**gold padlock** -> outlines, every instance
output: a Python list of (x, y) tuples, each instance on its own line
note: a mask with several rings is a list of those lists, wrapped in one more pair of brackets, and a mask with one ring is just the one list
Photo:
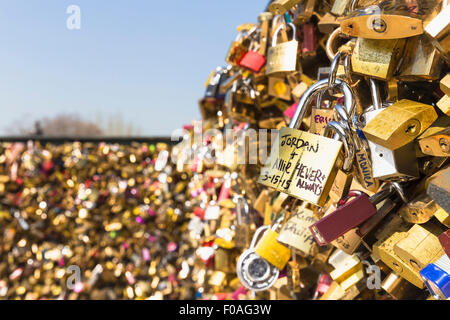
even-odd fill
[(432, 224), (420, 225), (416, 224), (407, 232), (406, 236), (394, 245), (394, 251), (405, 263), (409, 265), (418, 272), (424, 268), (430, 263), (437, 261), (445, 253), (437, 237), (444, 231), (441, 228)]
[[(295, 129), (302, 120), (312, 99), (320, 92), (328, 88), (328, 79), (324, 79), (311, 86), (302, 97), (298, 105), (296, 113), (291, 121), (290, 128), (281, 128), (279, 135), (278, 142), (274, 145), (266, 166), (262, 169), (258, 182), (299, 199), (320, 206), (324, 205), (341, 161), (339, 157), (343, 143), (339, 141)], [(353, 95), (349, 86), (344, 82), (336, 79), (336, 86), (341, 86), (346, 98), (346, 107), (350, 112), (353, 105)]]
[(271, 96), (290, 101), (291, 99), (291, 90), (290, 86), (286, 83), (284, 78), (270, 77), (268, 79), (268, 94)]
[(266, 75), (271, 75), (295, 71), (297, 64), (297, 60), (298, 42), (296, 39), (296, 29), (295, 24), (289, 23), (293, 31), (293, 37), (291, 41), (281, 43), (277, 44), (278, 35), (281, 29), (286, 28), (286, 24), (281, 24), (277, 29), (272, 39), (272, 45), (269, 49), (268, 54), (266, 69)]
[(306, 257), (315, 254), (317, 250), (317, 246), (308, 228), (312, 224), (316, 222), (313, 211), (307, 208), (308, 203), (304, 202), (301, 206), (296, 209), (294, 213), (287, 220), (283, 226), (277, 239), (279, 242), (296, 249), (301, 255)]
[(400, 69), (399, 80), (406, 81), (437, 80), (440, 76), (442, 63), (441, 56), (437, 49), (433, 47), (428, 38), (422, 35), (407, 39), (407, 41)]
[(424, 154), (433, 156), (438, 157), (446, 157), (450, 156), (450, 117), (446, 116), (442, 116), (420, 136), (418, 138), (418, 142), (421, 150)]
[(395, 216), (394, 219), (390, 220), (388, 225), (378, 233), (377, 238), (379, 239), (373, 246), (373, 253), (378, 257), (390, 268), (397, 274), (405, 279), (420, 289), (424, 289), (424, 283), (418, 271), (408, 264), (406, 263), (394, 252), (394, 245), (407, 236), (407, 232), (410, 228), (410, 224), (405, 223), (399, 216)]
[(405, 43), (405, 39), (401, 39), (383, 40), (358, 38), (351, 57), (351, 63), (352, 71), (356, 73), (384, 80), (390, 80), (392, 77), (404, 50)]
[(408, 144), (425, 131), (438, 117), (436, 112), (433, 106), (409, 100), (403, 99), (384, 109), (375, 116), (362, 130), (368, 139), (375, 143), (391, 150), (395, 150)]
[(293, 7), (299, 3), (303, 1), (304, 0), (275, 0), (269, 4), (268, 9), (272, 14), (277, 15), (281, 15), (285, 13)]

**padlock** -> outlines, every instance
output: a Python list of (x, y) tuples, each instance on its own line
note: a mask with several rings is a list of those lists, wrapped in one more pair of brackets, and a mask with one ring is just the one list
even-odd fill
[(290, 11), (293, 16), (293, 23), (296, 25), (300, 25), (310, 21), (313, 15), (316, 15), (315, 9), (317, 2), (316, 0), (306, 0), (302, 2), (293, 7)]
[(271, 96), (279, 98), (284, 100), (291, 101), (291, 89), (289, 85), (286, 82), (284, 78), (273, 77), (269, 77), (268, 80), (268, 94)]
[(272, 14), (268, 13), (262, 13), (258, 18), (261, 25), (260, 28), (258, 48), (259, 49), (255, 50), (250, 47), (249, 51), (243, 57), (239, 64), (240, 66), (250, 70), (253, 72), (258, 73), (265, 64), (266, 64), (266, 60), (265, 56), (267, 48), (267, 41), (269, 34), (269, 23), (273, 18)]
[(419, 272), (430, 263), (432, 263), (438, 259), (444, 252), (437, 237), (443, 232), (440, 226), (429, 224), (421, 225), (415, 224), (407, 233), (405, 237), (396, 243), (393, 248), (395, 253), (407, 264), (408, 264), (414, 269)]
[(392, 77), (404, 50), (405, 43), (405, 39), (382, 40), (358, 38), (351, 57), (351, 66), (354, 73), (360, 74), (384, 80), (390, 80)]
[(219, 96), (219, 92), (220, 84), (226, 79), (227, 75), (229, 69), (227, 68), (217, 67), (215, 72), (208, 83), (207, 86), (205, 93), (204, 98), (210, 98), (217, 99), (224, 98)]
[(279, 235), (279, 231), (281, 227), (281, 220), (284, 219), (284, 215), (280, 215), (275, 221), (271, 228), (266, 231), (258, 243), (255, 248), (255, 253), (280, 270), (283, 270), (289, 260), (291, 256), (291, 252), (289, 248), (283, 245), (277, 241)]
[(450, 96), (450, 74), (447, 74), (446, 76), (441, 79), (440, 84), (440, 88), (445, 95)]
[(291, 215), (283, 226), (277, 239), (279, 242), (296, 249), (303, 256), (313, 256), (317, 250), (314, 240), (308, 228), (310, 224), (314, 223), (316, 220), (313, 211), (307, 208), (308, 203), (304, 202), (301, 206), (295, 209), (294, 214)]
[(446, 157), (450, 156), (450, 117), (446, 116), (441, 117), (418, 138), (418, 143), (422, 152), (427, 155), (430, 155), (436, 157)]
[(302, 28), (303, 40), (301, 44), (302, 56), (303, 58), (311, 56), (315, 56), (317, 47), (317, 41), (315, 33), (315, 27), (313, 23), (305, 23)]
[(389, 296), (396, 300), (408, 300), (413, 299), (420, 295), (423, 291), (420, 291), (406, 280), (399, 276), (394, 272), (390, 272), (386, 277), (381, 284), (381, 288), (389, 294)]
[(299, 3), (303, 1), (301, 0), (276, 0), (274, 1), (273, 1), (269, 4), (268, 9), (273, 15), (281, 15), (285, 13), (293, 7)]
[(229, 50), (225, 59), (227, 63), (234, 66), (238, 66), (245, 54), (248, 50), (250, 44), (250, 40), (249, 38), (250, 34), (254, 32), (257, 29), (255, 28), (252, 30), (244, 29), (239, 32), (235, 39), (230, 46)]
[[(348, 196), (340, 201), (340, 206), (333, 213), (326, 216), (309, 227), (311, 232), (319, 245), (322, 246), (327, 244), (341, 236), (353, 228), (354, 228), (366, 221), (377, 213), (376, 204), (391, 196), (399, 190), (392, 184), (390, 185), (371, 197), (368, 197), (365, 193), (358, 191), (351, 191)], [(357, 197), (349, 202), (347, 201), (352, 197)]]
[(333, 5), (330, 11), (333, 15), (338, 16), (343, 16), (346, 12), (349, 6), (350, 2), (349, 0), (335, 0), (333, 3)]
[(432, 295), (436, 300), (445, 300), (450, 298), (450, 259), (445, 253), (436, 261), (428, 265), (419, 272), (428, 289)]
[[(299, 126), (306, 113), (312, 99), (321, 91), (328, 89), (328, 80), (325, 79), (310, 87), (300, 100), (289, 128), (284, 128), (280, 130), (278, 142), (272, 148), (271, 154), (266, 165), (262, 170), (258, 182), (299, 199), (321, 206), (325, 203), (334, 178), (340, 165), (338, 158), (343, 142), (293, 129)], [(351, 88), (344, 82), (337, 80), (335, 86), (343, 90), (345, 98), (345, 105), (349, 113), (353, 111), (354, 102)], [(327, 159), (327, 163), (318, 163), (317, 159)]]
[(340, 250), (336, 250), (329, 258), (328, 263), (334, 267), (334, 270), (330, 272), (330, 276), (334, 281), (338, 282), (342, 289), (346, 290), (360, 281), (364, 277), (363, 268), (362, 264), (359, 258), (355, 255), (349, 255), (345, 253)]
[(441, 12), (436, 16), (426, 25), (424, 29), (425, 33), (431, 40), (433, 44), (441, 53), (449, 64), (450, 59), (449, 55), (450, 51), (450, 37), (449, 28), (450, 22), (448, 18), (450, 15), (450, 7), (447, 5), (443, 5)]
[(337, 248), (350, 255), (355, 253), (359, 249), (362, 243), (370, 252), (372, 249), (372, 247), (367, 245), (367, 241), (366, 236), (375, 229), (380, 222), (390, 213), (395, 211), (398, 206), (397, 202), (390, 199), (386, 199), (377, 205), (377, 213), (359, 226), (353, 229), (352, 229), (336, 239), (331, 244)]
[(286, 42), (278, 44), (277, 43), (278, 34), (282, 28), (286, 28), (285, 24), (280, 25), (277, 29), (272, 39), (272, 45), (269, 49), (268, 53), (266, 69), (266, 75), (274, 75), (272, 74), (291, 72), (296, 70), (297, 62), (297, 58), (298, 42), (296, 39), (296, 27), (292, 23), (288, 23), (292, 27), (293, 37), (291, 41)]
[(344, 34), (354, 37), (358, 37), (368, 39), (374, 39), (383, 40), (392, 39), (407, 38), (419, 35), (423, 33), (423, 23), (421, 19), (401, 15), (381, 14), (373, 11), (370, 6), (359, 14), (355, 13), (341, 21), (341, 29)]
[(440, 77), (442, 61), (441, 56), (437, 49), (433, 47), (433, 46), (426, 36), (422, 35), (414, 37), (408, 39), (406, 44), (402, 62), (400, 68), (398, 79), (402, 81), (436, 80)]
[(409, 100), (403, 99), (385, 108), (371, 120), (367, 124), (363, 129), (364, 134), (370, 141), (387, 148), (394, 150), (404, 146), (412, 141), (426, 130), (437, 118), (436, 112), (432, 106)]
[[(353, 177), (352, 173), (353, 169), (353, 165), (355, 157), (355, 147), (351, 140), (351, 137), (349, 137), (349, 130), (340, 122), (332, 121), (327, 124), (327, 126), (323, 135), (327, 137), (332, 130), (334, 130), (344, 144), (344, 159), (343, 164), (341, 168), (339, 168), (338, 172), (329, 193), (331, 199), (337, 202), (344, 196), (348, 193)], [(340, 109), (340, 104), (336, 106)]]
[(385, 227), (380, 230), (376, 236), (379, 239), (373, 245), (373, 254), (380, 258), (382, 262), (386, 264), (390, 268), (398, 275), (405, 279), (420, 289), (424, 288), (424, 284), (420, 276), (419, 272), (408, 263), (406, 263), (395, 253), (394, 248), (395, 244), (407, 236), (407, 232), (410, 228), (411, 224), (406, 223), (398, 216), (392, 216), (392, 218), (387, 225), (382, 225)]
[(262, 226), (256, 230), (249, 248), (241, 254), (237, 262), (236, 269), (237, 276), (241, 282), (247, 289), (255, 291), (263, 291), (268, 289), (274, 285), (278, 278), (280, 270), (255, 253), (255, 248), (256, 242), (260, 235), (270, 227), (268, 226)]
[(450, 194), (449, 196), (450, 190), (449, 186), (450, 180), (450, 168), (449, 166), (434, 174), (429, 180), (427, 190), (427, 194), (444, 210), (448, 213), (450, 213)]
[(411, 223), (422, 224), (428, 222), (437, 212), (440, 208), (433, 200), (432, 198), (425, 193), (420, 193), (419, 195), (415, 196), (412, 200), (405, 204), (399, 209), (398, 214), (407, 222)]

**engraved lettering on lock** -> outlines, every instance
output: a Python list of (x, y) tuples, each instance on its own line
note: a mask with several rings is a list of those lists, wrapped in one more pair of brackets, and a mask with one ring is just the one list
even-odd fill
[(282, 147), (286, 146), (295, 147), (296, 150), (303, 148), (307, 148), (305, 149), (309, 152), (319, 153), (319, 143), (318, 143), (314, 146), (315, 145), (310, 145), (309, 141), (306, 141), (300, 138), (293, 137), (291, 134), (286, 134), (288, 135), (281, 136), (281, 142), (280, 146)]
[(369, 164), (365, 154), (361, 152), (362, 153), (357, 153), (357, 161), (358, 165), (360, 168), (363, 175), (363, 179), (366, 185), (366, 187), (371, 187), (374, 183), (371, 171), (370, 164)]
[(302, 178), (297, 181), (296, 187), (304, 190), (311, 191), (316, 195), (321, 195), (323, 191), (323, 183), (326, 177), (320, 169), (315, 170), (310, 167), (308, 167), (301, 163), (298, 163), (295, 169), (297, 171), (297, 177)]

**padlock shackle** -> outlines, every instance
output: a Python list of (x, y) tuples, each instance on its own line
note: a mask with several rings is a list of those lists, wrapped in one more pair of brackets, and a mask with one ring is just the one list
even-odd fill
[(256, 230), (251, 243), (249, 249), (255, 248), (256, 246), (256, 241), (259, 237), (262, 232), (265, 231), (271, 227), (267, 225), (263, 225)]
[(350, 190), (347, 195), (338, 202), (338, 207), (339, 207), (346, 204), (350, 199), (356, 197), (360, 196), (365, 193), (359, 190)]
[[(314, 84), (304, 93), (299, 101), (294, 115), (290, 123), (289, 128), (297, 129), (300, 125), (308, 110), (308, 108), (315, 97), (323, 90), (328, 89), (328, 79), (324, 79), (319, 81)], [(356, 104), (353, 91), (351, 88), (346, 82), (336, 78), (335, 86), (340, 86), (341, 90), (344, 94), (345, 99), (344, 104), (350, 117), (353, 116)]]
[(348, 133), (346, 131), (343, 127), (341, 123), (336, 121), (330, 121), (327, 125), (324, 132), (324, 137), (329, 137), (329, 135), (333, 130), (339, 136), (344, 145), (345, 157), (342, 169), (345, 173), (349, 173), (352, 169), (354, 159), (355, 155), (355, 151), (354, 144), (349, 141)]
[(380, 110), (383, 108), (378, 84), (375, 79), (371, 78), (369, 80), (369, 84), (371, 95), (373, 106), (374, 110)]
[(275, 47), (277, 44), (278, 39), (278, 35), (281, 30), (281, 29), (286, 28), (286, 25), (292, 26), (291, 27), (293, 31), (293, 39), (292, 41), (296, 40), (296, 28), (294, 24), (292, 23), (288, 23), (286, 24), (281, 24), (276, 30), (273, 36), (272, 41), (272, 47)]

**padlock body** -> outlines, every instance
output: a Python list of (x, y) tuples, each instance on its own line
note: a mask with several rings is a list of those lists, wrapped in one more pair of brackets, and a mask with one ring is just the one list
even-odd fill
[(268, 229), (258, 244), (255, 249), (255, 253), (257, 254), (274, 266), (279, 270), (283, 270), (289, 260), (291, 256), (291, 250), (278, 242), (277, 239), (279, 235), (276, 231)]
[(342, 148), (342, 142), (307, 132), (289, 128), (282, 128), (279, 133), (278, 141), (272, 147), (271, 154), (266, 164), (262, 169), (258, 182), (299, 199), (306, 201), (322, 207), (325, 203), (337, 172), (337, 168), (340, 164), (339, 154)]
[(369, 198), (366, 194), (362, 194), (351, 201), (340, 207), (332, 213), (324, 217), (309, 227), (312, 234), (320, 246), (328, 244), (352, 229), (356, 227), (377, 213), (377, 209), (371, 202)]
[(403, 99), (379, 112), (363, 129), (363, 131), (368, 140), (392, 150), (402, 147), (416, 138), (426, 130), (438, 117), (433, 106), (405, 99)]
[(266, 58), (262, 55), (256, 51), (250, 50), (245, 55), (240, 62), (240, 66), (250, 70), (253, 72), (258, 73), (265, 64), (266, 62)]
[(281, 43), (269, 48), (268, 53), (267, 63), (266, 70), (266, 75), (269, 75), (277, 73), (291, 72), (296, 70), (297, 58), (298, 43), (295, 39), (287, 42)]

